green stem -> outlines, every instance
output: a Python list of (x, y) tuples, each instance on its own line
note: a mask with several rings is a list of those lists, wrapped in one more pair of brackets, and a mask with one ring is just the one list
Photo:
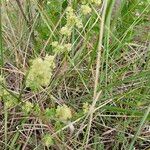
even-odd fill
[(108, 68), (109, 64), (108, 63), (109, 57), (109, 53), (110, 45), (109, 47), (110, 42), (109, 44), (110, 40), (110, 29), (111, 31), (110, 27), (111, 21), (111, 16), (114, 4), (115, 4), (115, 0), (108, 0), (108, 4), (106, 16), (105, 25), (107, 27), (105, 33), (105, 38), (104, 45), (105, 49), (106, 61), (105, 59), (106, 65), (106, 70), (105, 71), (106, 75), (105, 84), (107, 88), (108, 78)]
[(131, 142), (130, 147), (129, 145), (129, 150), (133, 150), (133, 147), (136, 140), (139, 135), (142, 128), (150, 112), (150, 105), (149, 105), (142, 119), (137, 131)]
[[(2, 4), (1, 0), (0, 1), (0, 67), (4, 66), (3, 65), (3, 51), (2, 38)], [(2, 74), (2, 69), (1, 72)]]

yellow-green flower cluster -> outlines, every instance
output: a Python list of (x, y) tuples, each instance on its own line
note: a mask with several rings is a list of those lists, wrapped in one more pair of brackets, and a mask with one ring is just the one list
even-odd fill
[(101, 0), (89, 0), (90, 2), (96, 5), (100, 5), (101, 4)]
[(54, 142), (52, 136), (49, 134), (45, 134), (42, 139), (43, 143), (45, 146), (49, 147), (54, 144)]
[(69, 27), (71, 27), (75, 25), (79, 28), (82, 28), (83, 27), (82, 22), (82, 21), (79, 16), (75, 16), (77, 15), (75, 14), (73, 8), (69, 6), (67, 9), (66, 14), (67, 20), (67, 24), (65, 24)]
[(8, 91), (4, 90), (3, 99), (3, 100), (5, 104), (6, 108), (11, 108), (17, 105), (18, 104), (18, 100), (9, 93)]
[(101, 4), (102, 1), (100, 0), (81, 0), (82, 4), (88, 4), (89, 3), (97, 5), (97, 6)]
[(66, 16), (67, 22), (65, 26), (61, 28), (60, 33), (63, 35), (70, 36), (71, 34), (72, 28), (75, 26), (79, 27), (77, 28), (82, 28), (83, 26), (81, 18), (75, 14), (73, 8), (70, 6), (68, 6), (66, 10)]
[(3, 100), (5, 104), (6, 108), (10, 108), (13, 107), (18, 104), (18, 100), (7, 91), (4, 87), (6, 83), (5, 79), (1, 76), (0, 77), (0, 99), (4, 99)]
[(81, 5), (81, 12), (85, 15), (89, 14), (90, 12), (91, 14), (91, 10), (92, 10), (88, 4), (84, 4), (86, 5)]
[(83, 103), (83, 110), (84, 114), (88, 112), (90, 108), (90, 107), (89, 103), (85, 102), (87, 103)]
[(70, 36), (72, 31), (72, 27), (68, 27), (66, 24), (65, 26), (61, 28), (60, 33), (63, 35)]
[(56, 56), (46, 55), (43, 61), (41, 58), (37, 58), (32, 61), (32, 64), (30, 68), (29, 72), (27, 76), (26, 82), (26, 86), (31, 88), (32, 90), (36, 90), (40, 88), (42, 86), (48, 86), (49, 83), (52, 75), (52, 72), (55, 66), (55, 65), (54, 61), (55, 57)]
[(60, 119), (62, 121), (67, 121), (67, 120), (72, 118), (72, 114), (71, 110), (68, 106), (64, 104), (63, 106), (58, 106), (56, 110), (56, 118), (57, 116), (59, 120)]
[(31, 102), (26, 101), (24, 105), (22, 106), (22, 110), (26, 113), (32, 112), (31, 111), (34, 106)]
[(82, 3), (81, 7), (81, 11), (83, 15), (87, 15), (87, 14), (91, 13), (92, 10), (90, 6), (89, 5), (89, 4), (93, 4), (98, 6), (99, 5), (101, 4), (101, 0), (83, 0)]
[(53, 48), (53, 50), (55, 53), (59, 53), (67, 51), (69, 52), (70, 51), (72, 46), (71, 43), (63, 44), (59, 44), (58, 41), (53, 41), (55, 42), (51, 42), (53, 43), (51, 44)]

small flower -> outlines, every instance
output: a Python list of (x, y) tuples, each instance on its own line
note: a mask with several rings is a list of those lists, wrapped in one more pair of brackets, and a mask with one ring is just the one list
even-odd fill
[(93, 3), (97, 5), (100, 5), (101, 4), (101, 0), (90, 0), (92, 4)]
[(58, 44), (58, 41), (54, 41), (53, 43), (52, 41), (52, 45), (51, 43), (52, 47), (54, 47), (54, 48), (58, 46), (59, 42)]
[(63, 106), (58, 106), (56, 110), (56, 115), (60, 120), (65, 121), (72, 118), (72, 114), (71, 110), (68, 106), (64, 104)]
[(3, 89), (3, 96), (2, 94), (4, 105), (5, 103), (6, 108), (11, 108), (17, 105), (18, 103), (18, 99), (17, 99), (7, 91), (8, 90)]
[(61, 48), (58, 42), (59, 41), (54, 41), (53, 43), (52, 41), (52, 45), (51, 43), (53, 50), (53, 52), (58, 53), (61, 51), (62, 51), (62, 46)]
[(5, 98), (4, 102), (5, 100), (5, 104), (6, 108), (13, 108), (11, 107), (15, 106), (14, 100), (13, 99), (11, 100), (6, 100)]
[(68, 52), (71, 51), (72, 44), (70, 43), (66, 43), (68, 44), (64, 44), (64, 49), (68, 51)]
[(34, 106), (31, 102), (26, 101), (24, 105), (22, 106), (22, 110), (26, 113), (32, 112), (31, 111)]
[(71, 34), (71, 28), (70, 28), (66, 26), (65, 26), (61, 28), (60, 33), (63, 35), (70, 36)]
[(76, 19), (76, 25), (79, 29), (82, 28), (83, 28), (82, 20), (78, 17)]
[(85, 5), (81, 5), (81, 10), (84, 15), (86, 15), (90, 13), (91, 13), (91, 9), (89, 5), (87, 4)]
[(59, 42), (55, 41), (53, 42), (52, 43), (53, 51), (56, 53), (60, 53), (66, 51), (70, 52), (68, 51), (70, 51), (72, 46), (71, 43), (63, 44), (59, 44), (57, 43)]
[(85, 115), (89, 110), (90, 108), (90, 106), (88, 102), (84, 103), (83, 104), (83, 111)]
[(43, 60), (44, 65), (49, 66), (49, 68), (53, 69), (54, 67), (55, 69), (55, 63), (54, 62), (55, 56), (51, 55), (46, 55), (44, 61)]
[(72, 14), (74, 10), (73, 9), (71, 6), (68, 6), (66, 9), (66, 13), (71, 14)]
[(61, 28), (60, 33), (63, 35), (70, 36), (72, 31), (72, 29), (75, 25), (79, 28), (82, 28), (83, 26), (82, 21), (79, 16), (75, 16), (77, 15), (75, 14), (73, 8), (69, 6), (68, 8), (67, 6), (66, 12), (66, 16), (67, 22), (65, 26)]
[(16, 106), (18, 103), (18, 99), (15, 98), (9, 91), (4, 88), (5, 85), (6, 87), (6, 82), (4, 78), (4, 76), (3, 78), (0, 74), (0, 100), (3, 100), (4, 104), (5, 104), (6, 108), (10, 108)]
[(49, 134), (47, 134), (43, 136), (42, 140), (44, 145), (48, 147), (52, 146), (54, 143), (52, 136)]

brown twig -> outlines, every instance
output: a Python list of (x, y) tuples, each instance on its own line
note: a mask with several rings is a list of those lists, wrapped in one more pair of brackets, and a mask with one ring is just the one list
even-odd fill
[(28, 25), (29, 25), (29, 21), (26, 16), (24, 12), (21, 4), (19, 0), (16, 0), (18, 6), (24, 18)]

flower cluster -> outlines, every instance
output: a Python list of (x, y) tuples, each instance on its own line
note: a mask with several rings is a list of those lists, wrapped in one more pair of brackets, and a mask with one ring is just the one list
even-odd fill
[(90, 0), (92, 4), (93, 3), (96, 5), (100, 5), (101, 4), (101, 0)]
[(101, 4), (101, 0), (83, 0), (82, 3), (81, 7), (81, 11), (83, 15), (87, 15), (87, 14), (91, 13), (92, 10), (90, 6), (89, 5), (89, 4), (93, 4), (99, 6)]
[(42, 139), (43, 144), (48, 147), (52, 146), (54, 143), (52, 136), (49, 134), (45, 134)]
[(49, 83), (51, 78), (53, 69), (54, 69), (55, 65), (54, 61), (55, 57), (50, 55), (49, 57), (47, 54), (43, 61), (41, 58), (37, 58), (32, 61), (32, 64), (30, 68), (29, 72), (27, 76), (26, 82), (26, 86), (31, 88), (32, 90), (36, 90), (40, 88), (42, 86), (48, 86)]
[(67, 22), (65, 26), (61, 28), (60, 33), (63, 35), (70, 36), (71, 34), (72, 28), (75, 26), (79, 28), (82, 28), (83, 26), (81, 18), (75, 14), (73, 8), (70, 6), (68, 6), (66, 10), (66, 16)]
[(91, 10), (92, 10), (88, 4), (85, 4), (81, 5), (81, 12), (85, 15), (89, 14), (90, 12), (91, 14)]
[(83, 111), (85, 115), (89, 110), (90, 108), (90, 106), (88, 102), (84, 103), (83, 104)]
[(5, 89), (3, 96), (3, 100), (5, 104), (6, 108), (11, 108), (17, 105), (18, 104), (18, 100), (12, 95), (7, 91)]
[(24, 105), (22, 107), (23, 112), (28, 113), (32, 112), (31, 111), (34, 106), (31, 102), (27, 101), (26, 101)]
[(82, 0), (82, 3), (85, 4), (89, 3), (97, 5), (97, 6), (101, 4), (101, 0)]
[(53, 50), (55, 53), (59, 53), (67, 51), (69, 52), (71, 49), (72, 45), (70, 43), (64, 44), (59, 44), (58, 41), (53, 41), (55, 42), (51, 42), (53, 43), (51, 44), (53, 48)]
[(18, 104), (18, 100), (11, 94), (9, 94), (11, 93), (7, 91), (4, 87), (6, 84), (6, 83), (5, 79), (1, 76), (0, 77), (0, 99), (2, 99), (4, 101), (6, 108), (10, 108), (13, 107)]
[(58, 106), (56, 110), (56, 117), (59, 117), (57, 118), (63, 121), (67, 121), (67, 120), (72, 118), (72, 114), (71, 110), (68, 106), (64, 104), (63, 106)]

